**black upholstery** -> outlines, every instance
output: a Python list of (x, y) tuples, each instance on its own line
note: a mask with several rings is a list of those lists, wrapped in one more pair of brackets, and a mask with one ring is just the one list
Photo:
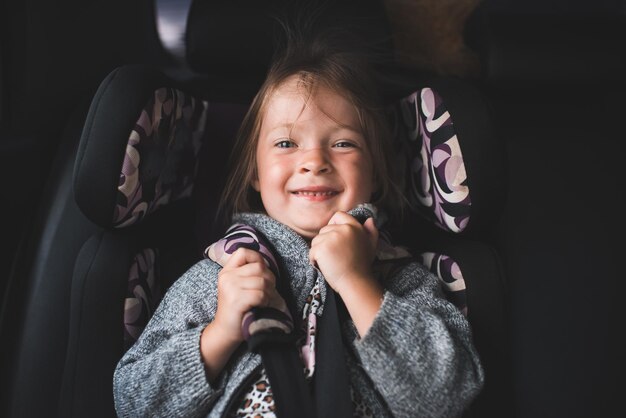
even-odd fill
[(467, 417), (490, 417), (509, 416), (513, 414), (511, 368), (510, 361), (509, 284), (504, 269), (502, 256), (497, 245), (498, 231), (502, 218), (508, 184), (506, 168), (507, 164), (506, 150), (494, 119), (496, 114), (487, 95), (474, 85), (460, 79), (447, 77), (432, 77), (423, 84), (436, 90), (441, 96), (450, 114), (463, 156), (471, 200), (470, 219), (465, 230), (455, 233), (435, 226), (432, 221), (417, 214), (410, 214), (393, 234), (401, 243), (408, 246), (416, 256), (427, 251), (449, 256), (458, 264), (466, 284), (468, 319), (472, 327), (475, 343), (485, 370), (485, 387), (466, 413)]
[[(85, 243), (77, 257), (72, 283), (71, 296), (70, 329), (60, 402), (60, 416), (69, 417), (96, 416), (114, 416), (112, 389), (113, 370), (124, 352), (123, 328), (124, 304), (128, 285), (127, 281), (132, 257), (139, 251), (147, 246), (159, 249), (160, 278), (164, 287), (169, 286), (174, 279), (180, 275), (197, 259), (192, 237), (189, 233), (192, 229), (188, 208), (183, 204), (176, 205), (155, 216), (156, 221), (147, 223), (144, 228), (128, 231), (115, 231), (105, 230), (97, 232)], [(155, 234), (153, 228), (158, 228), (159, 233)]]
[(513, 382), (513, 409), (517, 417), (587, 417), (591, 416), (620, 417), (624, 415), (622, 396), (626, 386), (623, 376), (626, 365), (623, 356), (625, 346), (620, 331), (624, 319), (622, 298), (625, 288), (620, 241), (625, 229), (615, 216), (624, 213), (623, 163), (625, 154), (623, 126), (626, 60), (625, 38), (626, 22), (622, 4), (606, 2), (573, 2), (579, 7), (548, 13), (495, 13), (489, 16), (485, 50), (489, 52), (485, 65), (485, 90), (493, 103), (502, 138), (506, 146), (509, 178), (501, 241), (498, 245), (510, 283), (511, 375)]
[[(102, 227), (87, 240), (76, 257), (72, 280), (68, 343), (59, 408), (60, 417), (113, 416), (112, 378), (115, 365), (125, 350), (123, 326), (130, 267), (134, 256), (144, 249), (151, 248), (157, 253), (156, 268), (160, 285), (165, 289), (198, 259), (193, 228), (195, 219), (191, 207), (191, 197), (174, 202), (160, 209), (138, 224), (116, 230), (113, 216), (120, 173), (129, 136), (145, 104), (158, 88), (174, 87), (175, 83), (158, 71), (141, 65), (117, 68), (104, 80), (94, 98), (82, 133), (74, 173), (74, 185), (77, 201), (84, 212)], [(157, 172), (167, 160), (161, 159)]]
[(70, 322), (70, 330), (59, 409), (59, 416), (92, 416), (111, 417), (115, 415), (111, 389), (112, 371), (123, 352), (123, 345), (120, 340), (121, 326), (123, 322), (124, 302), (126, 287), (124, 280), (111, 280), (115, 277), (120, 278), (127, 276), (130, 266), (130, 258), (134, 248), (134, 242), (123, 237), (100, 231), (89, 239), (83, 246), (77, 257), (72, 283)]
[[(495, 109), (499, 137), (508, 146), (504, 169), (506, 204), (501, 212), (495, 208), (469, 237), (452, 236), (423, 223), (411, 226), (413, 250), (444, 251), (456, 259), (468, 280), (469, 316), (486, 370), (486, 387), (467, 414), (480, 417), (622, 417), (625, 367), (622, 331), (624, 282), (620, 248), (624, 209), (622, 120), (625, 110), (624, 5), (618, 1), (552, 1), (524, 2), (481, 1), (475, 25), (471, 48), (480, 52), (483, 72), (478, 82)], [(61, 386), (70, 329), (70, 299), (94, 302), (93, 285), (84, 268), (77, 268), (75, 285), (71, 283), (78, 255), (102, 264), (99, 249), (116, 240), (123, 243), (122, 267), (130, 262), (124, 258), (141, 246), (125, 232), (109, 233), (86, 218), (74, 201), (71, 183), (76, 151), (88, 104), (67, 121), (69, 107), (117, 64), (144, 60), (157, 39), (147, 49), (145, 43), (151, 32), (140, 15), (155, 2), (105, 2), (82, 7), (38, 1), (5, 3), (3, 49), (2, 140), (8, 126), (25, 151), (2, 154), (5, 177), (11, 183), (6, 196), (4, 240), (15, 259), (0, 317), (0, 416), (10, 418), (54, 415), (63, 392), (62, 413), (92, 415), (111, 413), (110, 388), (105, 383), (119, 346), (110, 347), (101, 366), (85, 353), (95, 353), (103, 332), (90, 341), (85, 331), (113, 330), (113, 319), (83, 312), (90, 327), (80, 325), (80, 304), (74, 301), (71, 339), (65, 383)], [(261, 49), (237, 18), (219, 20), (219, 7), (240, 6), (238, 1), (193, 1), (194, 7), (207, 6), (214, 15), (210, 26), (196, 7), (189, 25), (210, 44), (187, 49), (200, 60), (207, 58), (206, 46), (216, 55), (191, 66), (199, 77), (186, 84), (220, 102), (249, 100), (258, 87), (267, 58), (253, 54)], [(203, 249), (219, 233), (211, 229), (216, 192), (194, 198), (199, 222), (193, 229), (198, 249)], [(229, 139), (241, 108), (236, 104), (210, 116), (220, 138)], [(405, 80), (388, 95), (392, 100), (431, 80), (416, 69), (401, 73)], [(208, 190), (222, 172), (218, 164), (199, 167), (197, 189)], [(108, 292), (113, 314), (119, 318), (121, 302), (112, 287)], [(46, 180), (43, 199), (38, 196), (44, 181), (30, 180), (46, 175), (53, 151), (57, 159)], [(241, 34), (242, 49), (230, 50), (220, 47)], [(31, 224), (17, 251), (17, 237), (26, 218)], [(87, 387), (75, 387), (89, 375), (101, 376)], [(239, 72), (216, 68), (237, 62)], [(215, 151), (204, 147), (201, 159), (209, 159)], [(62, 124), (68, 125), (57, 148)], [(227, 51), (233, 61), (217, 55)], [(117, 333), (109, 342), (119, 344)], [(498, 273), (500, 261), (506, 274)], [(115, 266), (105, 265), (102, 273)]]
[(45, 195), (40, 204), (40, 209), (32, 223), (28, 239), (23, 241), (11, 277), (1, 315), (0, 369), (2, 373), (1, 407), (0, 415), (8, 417), (32, 417), (49, 415), (51, 410), (56, 409), (62, 377), (67, 342), (71, 279), (75, 258), (84, 242), (98, 228), (84, 217), (75, 203), (71, 187), (73, 161), (86, 111), (86, 106), (79, 109), (68, 122), (54, 165), (47, 182)]
[[(196, 197), (165, 206), (136, 225), (119, 229), (112, 228), (110, 217), (98, 206), (95, 213), (101, 214), (104, 228), (87, 241), (77, 258), (72, 287), (70, 331), (60, 410), (63, 416), (82, 416), (89, 413), (107, 415), (113, 412), (110, 386), (114, 367), (124, 351), (122, 328), (125, 290), (131, 258), (144, 247), (158, 248), (160, 271), (164, 289), (197, 259), (198, 249), (210, 241), (213, 232), (210, 227), (221, 181), (216, 181), (224, 171), (223, 154), (228, 146), (215, 147), (210, 124), (209, 133), (201, 155), (203, 159), (198, 178)], [(479, 149), (468, 169), (481, 168), (473, 178), (470, 170), (469, 178), (483, 195), (477, 195), (476, 218), (481, 222), (470, 228), (463, 238), (437, 228), (414, 214), (407, 223), (409, 231), (420, 231), (399, 237), (415, 251), (436, 251), (453, 257), (463, 272), (468, 289), (469, 318), (475, 333), (476, 343), (484, 362), (488, 384), (466, 416), (496, 416), (506, 411), (507, 385), (506, 351), (507, 347), (505, 301), (505, 285), (498, 255), (485, 240), (490, 227), (487, 217), (481, 220), (480, 213), (490, 213), (495, 218), (501, 203), (495, 194), (503, 192), (501, 178), (485, 177), (485, 172), (495, 172), (502, 164), (500, 151), (493, 133), (486, 127), (472, 131), (471, 125), (488, 123), (489, 108), (480, 106), (480, 95), (472, 88), (462, 89), (462, 82), (442, 80), (433, 83), (446, 97), (456, 115), (461, 114), (468, 103), (473, 103), (471, 117), (454, 119), (460, 135), (474, 138), (492, 152), (485, 155)], [(153, 88), (145, 87), (145, 80), (173, 84), (165, 78), (151, 76), (154, 70), (137, 67), (127, 67), (116, 70), (104, 83), (94, 99), (82, 141), (102, 141), (81, 146), (77, 159), (75, 186), (93, 194), (82, 207), (86, 211), (91, 210), (90, 199), (107, 202), (108, 197), (97, 196), (97, 187), (116, 188), (111, 176), (94, 179), (98, 171), (119, 169), (123, 153), (117, 152), (117, 163), (104, 164), (95, 171), (88, 161), (102, 154), (92, 151), (105, 147), (120, 148), (119, 144), (112, 147), (111, 142), (124, 143), (128, 135), (114, 125), (107, 131), (109, 125), (102, 123), (110, 118), (126, 121), (127, 131), (143, 102), (138, 99), (133, 110), (116, 106), (117, 101), (133, 95), (133, 77), (137, 82), (137, 94), (150, 95)], [(225, 136), (232, 135), (245, 106), (217, 105), (217, 117), (222, 124), (216, 126), (216, 132), (226, 131)], [(116, 115), (116, 111), (127, 112), (135, 116)], [(107, 335), (106, 343), (100, 343), (99, 335)], [(192, 221), (199, 215), (199, 227)], [(224, 127), (225, 120), (234, 126)], [(202, 214), (193, 214), (200, 207)], [(89, 173), (84, 178), (79, 175), (84, 172)], [(465, 149), (471, 150), (471, 141)], [(92, 126), (102, 126), (97, 131)]]
[(465, 414), (466, 417), (490, 417), (511, 416), (513, 412), (512, 405), (512, 385), (510, 359), (510, 331), (508, 297), (509, 292), (502, 257), (494, 246), (481, 241), (452, 237), (423, 237), (426, 244), (421, 244), (422, 248), (448, 255), (457, 262), (466, 282), (467, 290), (468, 319), (471, 325), (474, 339), (485, 373), (485, 384), (481, 392)]
[[(225, 156), (242, 111), (240, 106), (217, 105), (218, 113), (208, 116), (216, 136), (206, 139), (212, 144), (202, 148), (195, 196), (163, 207), (136, 225), (116, 230), (111, 227), (117, 184), (127, 138), (147, 97), (158, 87), (180, 85), (153, 68), (130, 66), (114, 70), (96, 93), (83, 130), (83, 143), (75, 150), (84, 114), (80, 115), (68, 140), (68, 148), (60, 175), (52, 178), (51, 215), (41, 221), (46, 232), (37, 238), (48, 254), (36, 261), (46, 268), (36, 270), (37, 277), (29, 280), (29, 304), (14, 311), (21, 312), (12, 330), (20, 342), (11, 357), (17, 359), (13, 369), (7, 416), (39, 416), (56, 409), (62, 417), (113, 416), (112, 372), (124, 349), (123, 319), (128, 273), (134, 254), (146, 248), (158, 248), (160, 277), (164, 289), (199, 257), (200, 252), (218, 233), (210, 227), (224, 171)], [(468, 287), (469, 317), (487, 373), (487, 387), (467, 414), (478, 417), (505, 416), (508, 386), (502, 383), (505, 378), (506, 322), (503, 275), (499, 267), (499, 256), (489, 244), (492, 223), (498, 216), (502, 179), (492, 175), (498, 168), (483, 164), (482, 157), (501, 165), (496, 154), (487, 156), (479, 152), (471, 157), (476, 160), (475, 184), (477, 196), (475, 224), (463, 238), (444, 233), (423, 222), (408, 223), (418, 234), (401, 238), (417, 252), (423, 250), (438, 251), (452, 256), (462, 268)], [(459, 95), (460, 81), (440, 80), (436, 87), (447, 96), (459, 127), (466, 125), (474, 132), (478, 129), (490, 130), (490, 121), (481, 119), (485, 104), (472, 88)], [(230, 79), (226, 86), (234, 86), (232, 68), (218, 70), (207, 68), (208, 82), (221, 76)], [(252, 92), (258, 80), (245, 73), (246, 93)], [(73, 197), (70, 186), (74, 153), (77, 161), (73, 173), (77, 182)], [(189, 51), (202, 58), (201, 47)], [(194, 93), (207, 94), (192, 83)], [(490, 141), (498, 141), (492, 132), (486, 132)], [(86, 147), (85, 135), (93, 142), (91, 147)], [(42, 338), (50, 343), (43, 346), (37, 342)], [(60, 201), (63, 205), (58, 212), (53, 209)], [(46, 281), (46, 277), (55, 277), (55, 282)], [(33, 395), (41, 402), (31, 402)], [(222, 98), (226, 88), (220, 86)], [(42, 303), (50, 308), (42, 311)], [(242, 95), (233, 93), (238, 100)]]
[(90, 141), (82, 141), (77, 154), (74, 170), (74, 187), (75, 199), (82, 210), (92, 221), (101, 226), (108, 227), (112, 223), (120, 172), (120, 166), (126, 147), (127, 139), (137, 120), (142, 108), (157, 86), (166, 86), (172, 83), (160, 72), (151, 70), (142, 66), (127, 66), (123, 71), (115, 70), (108, 75), (94, 97), (81, 134)]

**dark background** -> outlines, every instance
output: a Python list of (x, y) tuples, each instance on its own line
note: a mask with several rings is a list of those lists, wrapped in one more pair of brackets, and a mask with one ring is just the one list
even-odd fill
[[(625, 98), (626, 1), (491, 0), (481, 3), (466, 25), (466, 42), (481, 58), (481, 74), (466, 80), (480, 88), (492, 103), (499, 134), (507, 149), (507, 198), (501, 218), (493, 220), (497, 230), (493, 242), (502, 257), (509, 289), (512, 391), (511, 417), (599, 417), (624, 416), (623, 403), (626, 346), (622, 337), (624, 314), (624, 272), (622, 254), (624, 231), (624, 140)], [(150, 0), (124, 1), (27, 0), (0, 4), (0, 178), (5, 179), (0, 205), (2, 223), (0, 234), (0, 297), (11, 299), (7, 286), (15, 257), (33, 230), (43, 197), (55, 187), (47, 181), (64, 129), (71, 118), (81, 117), (101, 80), (114, 68), (122, 64), (145, 63), (173, 69), (178, 63), (163, 51), (155, 32), (154, 7)]]

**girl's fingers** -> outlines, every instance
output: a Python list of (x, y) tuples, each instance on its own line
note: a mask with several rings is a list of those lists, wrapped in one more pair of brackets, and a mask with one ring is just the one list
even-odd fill
[[(345, 224), (330, 224), (321, 228), (317, 235), (312, 241), (316, 239), (319, 241), (323, 238), (329, 236), (329, 234), (340, 232), (343, 230), (347, 230), (355, 226), (349, 226)], [(360, 227), (360, 224), (357, 223), (357, 226)]]
[(254, 289), (245, 289), (240, 292), (235, 303), (239, 304), (241, 312), (245, 312), (255, 307), (265, 307), (269, 305), (270, 299), (270, 292), (262, 290)]
[(234, 252), (226, 263), (223, 267), (227, 269), (235, 268), (243, 266), (247, 264), (260, 262), (264, 264), (264, 260), (261, 254), (257, 251), (245, 248), (239, 248)]
[(268, 291), (274, 288), (273, 282), (271, 282), (269, 278), (265, 277), (255, 276), (253, 277), (241, 277), (237, 280), (232, 282), (232, 286), (239, 290), (257, 290)]
[(360, 225), (360, 222), (354, 217), (345, 212), (341, 211), (337, 211), (330, 219), (328, 223), (328, 225), (339, 224), (347, 224), (356, 225), (354, 226)]
[(374, 247), (375, 249), (378, 242), (379, 234), (378, 228), (375, 225), (374, 219), (370, 217), (364, 222), (363, 226), (367, 234), (370, 241)]
[(236, 268), (232, 268), (224, 273), (233, 278), (233, 280), (238, 280), (235, 278), (244, 277), (261, 277), (266, 278), (273, 286), (275, 283), (275, 277), (271, 270), (266, 266), (264, 262), (254, 262)]

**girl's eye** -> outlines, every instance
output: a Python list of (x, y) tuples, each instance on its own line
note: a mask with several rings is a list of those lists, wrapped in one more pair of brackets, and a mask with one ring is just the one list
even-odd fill
[(346, 141), (340, 141), (334, 144), (336, 145), (333, 146), (340, 148), (345, 148), (356, 147), (356, 145), (354, 143)]
[(284, 139), (286, 140), (281, 140), (275, 143), (275, 146), (279, 148), (290, 148), (295, 146), (294, 142), (290, 140)]

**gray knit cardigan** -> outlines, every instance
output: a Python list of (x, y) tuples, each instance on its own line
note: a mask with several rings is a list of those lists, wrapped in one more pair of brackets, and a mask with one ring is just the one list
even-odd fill
[[(360, 339), (352, 322), (343, 326), (344, 340), (352, 342), (345, 347), (351, 384), (376, 417), (448, 417), (460, 415), (482, 388), (484, 376), (480, 361), (472, 341), (470, 326), (462, 313), (443, 297), (437, 279), (420, 264), (411, 261), (383, 283), (385, 290), (382, 306), (367, 334)], [(248, 352), (244, 343), (235, 352), (214, 384), (208, 382), (200, 353), (200, 336), (203, 329), (215, 316), (217, 304), (217, 276), (221, 267), (210, 260), (201, 260), (172, 285), (139, 339), (126, 353), (116, 367), (113, 384), (116, 411), (120, 417), (217, 417), (225, 415), (238, 388), (249, 383), (249, 379), (261, 366), (260, 355)], [(254, 227), (273, 244), (276, 257), (290, 281), (298, 313), (302, 310), (319, 272), (309, 264), (307, 242), (294, 231), (269, 217), (259, 214), (241, 214), (234, 220)]]

